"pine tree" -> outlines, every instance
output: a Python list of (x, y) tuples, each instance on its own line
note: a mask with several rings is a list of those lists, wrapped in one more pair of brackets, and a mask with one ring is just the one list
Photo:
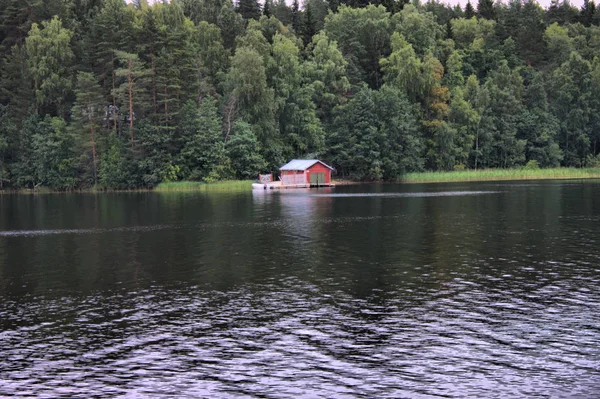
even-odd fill
[(0, 80), (0, 104), (6, 104), (10, 105), (10, 110), (5, 117), (10, 118), (14, 124), (20, 125), (23, 120), (26, 119), (31, 108), (35, 105), (36, 99), (33, 91), (33, 87), (30, 83), (32, 79), (27, 64), (27, 55), (24, 46), (14, 46), (6, 57), (0, 60), (0, 76), (3, 76)]
[(293, 0), (292, 7), (292, 27), (297, 34), (301, 33), (300, 32), (300, 24), (299, 5), (298, 0)]
[(522, 114), (519, 124), (519, 138), (527, 141), (526, 156), (528, 160), (536, 160), (541, 167), (558, 167), (563, 158), (563, 154), (557, 142), (559, 133), (560, 126), (557, 119), (549, 111), (549, 106), (543, 80), (540, 74), (536, 73), (531, 82), (525, 91), (524, 102), (527, 108)]
[(115, 89), (114, 93), (115, 97), (119, 99), (120, 103), (127, 112), (126, 117), (129, 127), (130, 144), (133, 149), (135, 140), (134, 123), (136, 116), (135, 109), (141, 110), (146, 104), (146, 98), (145, 93), (146, 79), (149, 73), (137, 55), (121, 51), (115, 51), (116, 58), (121, 66), (115, 72), (116, 77), (123, 82)]
[(89, 31), (86, 36), (85, 41), (91, 50), (83, 54), (83, 64), (91, 66), (92, 70), (99, 79), (105, 96), (110, 99), (111, 106), (110, 111), (111, 116), (107, 118), (106, 123), (112, 127), (114, 131), (118, 132), (119, 124), (117, 101), (117, 78), (116, 74), (117, 60), (114, 50), (133, 52), (135, 46), (133, 41), (136, 37), (134, 29), (135, 9), (126, 6), (122, 0), (105, 0), (102, 8), (92, 21)]
[(221, 123), (215, 102), (212, 98), (206, 97), (201, 102), (199, 107), (190, 99), (182, 109), (180, 128), (182, 136), (183, 146), (177, 158), (178, 164), (182, 169), (182, 178), (193, 180), (215, 181), (227, 177), (225, 150), (225, 144), (221, 132)]
[(261, 17), (261, 9), (259, 4), (257, 0), (239, 0), (238, 5), (236, 11), (246, 20), (254, 19), (257, 20)]
[(312, 11), (310, 2), (307, 1), (305, 4), (305, 8), (303, 18), (302, 31), (302, 35), (305, 46), (311, 42), (313, 37), (316, 33), (316, 28), (314, 18)]
[(271, 15), (272, 0), (265, 0), (263, 8), (263, 15), (265, 15), (268, 19)]
[(479, 0), (478, 2), (477, 9), (477, 13), (479, 17), (484, 18), (490, 20), (494, 20), (496, 16), (495, 8), (493, 0)]
[(328, 0), (328, 3), (327, 1), (330, 10), (335, 13), (336, 12), (338, 11), (338, 8), (340, 4), (340, 1), (338, 0)]
[(0, 190), (4, 189), (4, 183), (10, 180), (7, 165), (7, 159), (12, 142), (16, 133), (16, 127), (12, 122), (8, 116), (9, 112), (8, 106), (2, 105), (0, 103)]
[(594, 16), (596, 12), (596, 6), (594, 0), (584, 0), (580, 13), (579, 22), (586, 26), (590, 26), (594, 20)]
[[(98, 135), (101, 124), (105, 114), (106, 105), (99, 85), (95, 77), (92, 73), (84, 72), (78, 72), (75, 94), (76, 98), (72, 110), (72, 121), (71, 128), (74, 132), (76, 136), (80, 136), (81, 146), (81, 159), (83, 168), (87, 171), (91, 168), (93, 183), (95, 186), (98, 182), (98, 164), (99, 158), (97, 149), (98, 143)], [(91, 161), (88, 154), (91, 150)]]
[(470, 1), (471, 0), (469, 0), (466, 5), (465, 7), (464, 18), (469, 19), (470, 19), (476, 15), (475, 11)]

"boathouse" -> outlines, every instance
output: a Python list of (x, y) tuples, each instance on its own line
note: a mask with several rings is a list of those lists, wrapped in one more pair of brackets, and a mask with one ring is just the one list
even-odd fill
[(280, 167), (280, 177), (283, 186), (303, 186), (307, 187), (314, 186), (327, 186), (331, 185), (331, 177), (333, 168), (319, 160), (305, 160), (295, 159)]

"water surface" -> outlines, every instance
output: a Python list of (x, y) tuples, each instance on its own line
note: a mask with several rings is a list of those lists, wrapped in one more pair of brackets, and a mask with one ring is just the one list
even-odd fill
[(549, 397), (590, 398), (600, 392), (600, 182), (557, 182), (347, 186), (332, 189), (246, 192), (233, 194), (175, 193), (0, 195), (0, 396), (119, 398), (152, 397), (266, 397), (270, 398), (355, 397)]

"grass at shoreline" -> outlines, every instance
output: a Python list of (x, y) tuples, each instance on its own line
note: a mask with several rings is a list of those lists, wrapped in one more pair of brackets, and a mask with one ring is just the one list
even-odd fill
[[(442, 172), (418, 172), (405, 174), (397, 183), (433, 183), (456, 182), (499, 181), (519, 180), (592, 179), (600, 179), (600, 168), (552, 168), (535, 170), (515, 169), (488, 169)], [(251, 190), (252, 180), (229, 180), (211, 183), (188, 181), (161, 183), (153, 189), (113, 190), (88, 189), (69, 191), (55, 191), (41, 186), (35, 190), (24, 189), (16, 190), (0, 190), (0, 194), (47, 194), (88, 193), (95, 194), (117, 192), (170, 192), (193, 191), (216, 192), (247, 191)], [(334, 185), (360, 184), (365, 182), (339, 179), (334, 179)]]
[(400, 182), (405, 183), (429, 183), (450, 182), (491, 181), (514, 180), (529, 180), (576, 179), (583, 179), (600, 178), (600, 168), (586, 168), (582, 169), (572, 168), (552, 168), (548, 169), (538, 169), (534, 170), (516, 169), (495, 169), (473, 170), (442, 172), (425, 172), (409, 173), (403, 176)]
[(252, 181), (248, 180), (229, 180), (225, 181), (221, 181), (212, 183), (208, 183), (191, 181), (184, 181), (164, 183), (160, 183), (153, 191), (162, 192), (189, 191), (231, 191), (250, 190), (251, 188)]

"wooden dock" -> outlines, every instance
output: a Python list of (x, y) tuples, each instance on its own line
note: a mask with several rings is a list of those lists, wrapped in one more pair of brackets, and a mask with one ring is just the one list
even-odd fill
[(282, 181), (274, 181), (276, 182), (259, 183), (255, 183), (252, 185), (254, 190), (255, 189), (259, 190), (262, 189), (266, 190), (285, 189), (304, 188), (331, 187), (335, 185), (331, 183), (312, 184), (286, 184), (284, 185)]

